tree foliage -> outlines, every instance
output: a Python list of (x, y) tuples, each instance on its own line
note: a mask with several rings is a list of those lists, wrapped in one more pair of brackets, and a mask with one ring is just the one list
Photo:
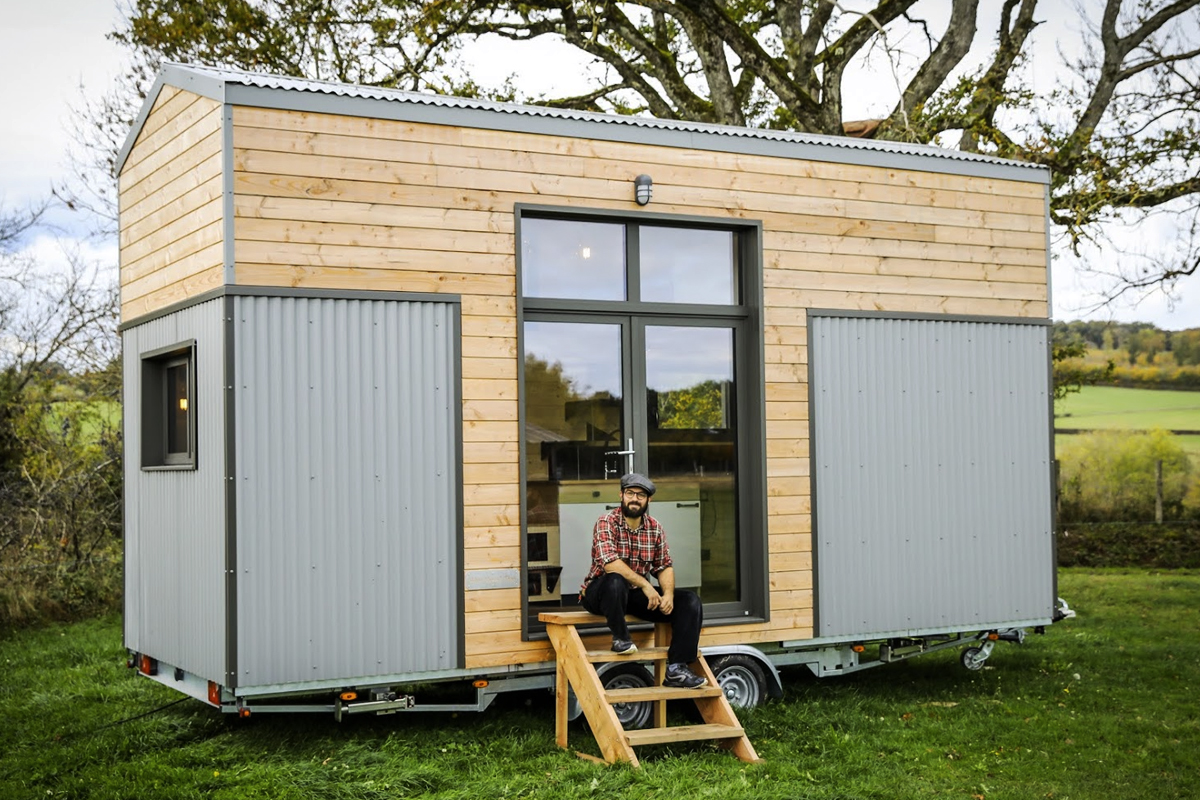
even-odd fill
[(1067, 437), (1059, 450), (1060, 472), (1061, 519), (1069, 521), (1111, 520), (1154, 521), (1157, 483), (1156, 462), (1162, 461), (1164, 511), (1166, 518), (1177, 519), (1182, 513), (1185, 495), (1192, 481), (1192, 466), (1187, 455), (1172, 434), (1158, 430), (1149, 432), (1105, 431)]
[(116, 326), (116, 294), (99, 265), (87, 262), (78, 251), (66, 250), (63, 268), (42, 263), (28, 245), (28, 238), (41, 227), (45, 205), (23, 210), (0, 209), (0, 575), (0, 626), (48, 615), (65, 615), (110, 604), (120, 593), (121, 468), (119, 410), (120, 380)]
[(1079, 392), (1083, 385), (1095, 385), (1111, 378), (1115, 370), (1115, 363), (1110, 359), (1105, 366), (1098, 368), (1087, 365), (1081, 361), (1086, 352), (1086, 346), (1082, 341), (1057, 339), (1052, 343), (1052, 374), (1054, 400), (1060, 400), (1073, 393)]
[[(850, 131), (888, 140), (933, 143), (1046, 165), (1052, 169), (1050, 218), (1076, 250), (1090, 242), (1105, 245), (1105, 260), (1094, 268), (1117, 278), (1112, 293), (1173, 285), (1200, 265), (1200, 138), (1197, 134), (1200, 93), (1200, 0), (1079, 0), (1077, 7), (1054, 0), (1004, 0), (1000, 4), (966, 0), (545, 0), (516, 3), (439, 0), (130, 0), (125, 23), (112, 36), (133, 50), (135, 66), (123, 87), (89, 115), (102, 128), (131, 115), (153, 69), (167, 59), (313, 78), (537, 102), (554, 106), (836, 135)], [(522, 43), (545, 38), (567, 43), (589, 59), (591, 87), (580, 94), (553, 97), (518, 94), (511, 76), (464, 75), (457, 57), (469, 43), (487, 35)], [(1069, 16), (1081, 26), (1082, 47), (1066, 49), (1051, 89), (1034, 92), (1030, 62), (1042, 22), (1050, 15)], [(1169, 252), (1119, 251), (1107, 234), (1114, 226), (1144, 223), (1166, 214), (1175, 232)], [(873, 120), (849, 122), (846, 111), (864, 73), (889, 105)]]

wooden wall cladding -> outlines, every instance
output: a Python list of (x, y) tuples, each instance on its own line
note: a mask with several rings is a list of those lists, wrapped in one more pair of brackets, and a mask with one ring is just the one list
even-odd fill
[(166, 86), (159, 96), (119, 176), (122, 320), (130, 320), (217, 287), (224, 283), (223, 265), (224, 261), (222, 211), (222, 107), (218, 102)]

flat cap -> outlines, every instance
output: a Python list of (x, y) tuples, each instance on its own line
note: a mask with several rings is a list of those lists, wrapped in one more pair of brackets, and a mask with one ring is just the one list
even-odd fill
[(622, 491), (631, 488), (640, 488), (647, 492), (648, 496), (653, 496), (656, 490), (655, 484), (647, 477), (638, 473), (628, 473), (621, 478), (620, 484)]

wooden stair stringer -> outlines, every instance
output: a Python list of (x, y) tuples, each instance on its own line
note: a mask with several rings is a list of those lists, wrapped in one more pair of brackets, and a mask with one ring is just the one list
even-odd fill
[[(740, 735), (735, 738), (721, 738), (719, 745), (735, 754), (743, 762), (757, 762), (761, 761), (748, 737), (745, 733), (732, 707), (723, 691), (719, 691), (715, 696), (708, 695), (694, 698), (697, 707), (705, 723), (709, 725), (719, 725), (737, 729)], [(700, 655), (692, 668), (699, 667), (698, 674), (706, 678), (710, 686), (719, 686), (705, 659)]]
[(556, 685), (561, 691), (556, 722), (558, 745), (566, 749), (566, 683), (573, 687), (578, 701), (607, 762), (626, 761), (636, 767), (640, 765), (613, 707), (604, 699), (604, 688), (596, 671), (588, 660), (586, 648), (576, 628), (571, 625), (547, 624), (547, 631), (556, 652)]

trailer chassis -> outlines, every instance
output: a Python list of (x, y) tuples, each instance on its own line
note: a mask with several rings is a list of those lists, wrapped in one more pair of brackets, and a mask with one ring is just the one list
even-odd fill
[[(470, 686), (474, 697), (460, 702), (425, 702), (418, 699), (416, 689), (400, 682), (305, 686), (292, 691), (286, 690), (240, 693), (143, 654), (131, 653), (128, 665), (144, 676), (204, 702), (225, 713), (246, 717), (259, 713), (332, 713), (339, 722), (351, 715), (426, 712), (484, 712), (500, 694), (518, 691), (555, 690), (554, 662), (510, 668), (501, 674), (457, 671), (419, 682), (417, 686), (458, 683)], [(845, 675), (953, 648), (963, 648), (959, 663), (968, 670), (981, 670), (999, 641), (1023, 644), (1029, 629), (1038, 634), (1045, 633), (1045, 624), (974, 631), (957, 631), (860, 641), (816, 640), (786, 642), (773, 646), (732, 645), (701, 648), (732, 705), (743, 707), (756, 705), (765, 697), (781, 697), (783, 686), (778, 667), (804, 665), (818, 678)], [(620, 681), (626, 688), (642, 679), (633, 661), (604, 663), (597, 671), (603, 681)], [(1075, 613), (1060, 597), (1051, 622), (1075, 617)], [(637, 704), (624, 704), (632, 718), (642, 716)], [(653, 675), (647, 668), (644, 685), (649, 685)], [(578, 712), (578, 704), (571, 702), (572, 710)], [(866, 654), (874, 649), (874, 659)]]

